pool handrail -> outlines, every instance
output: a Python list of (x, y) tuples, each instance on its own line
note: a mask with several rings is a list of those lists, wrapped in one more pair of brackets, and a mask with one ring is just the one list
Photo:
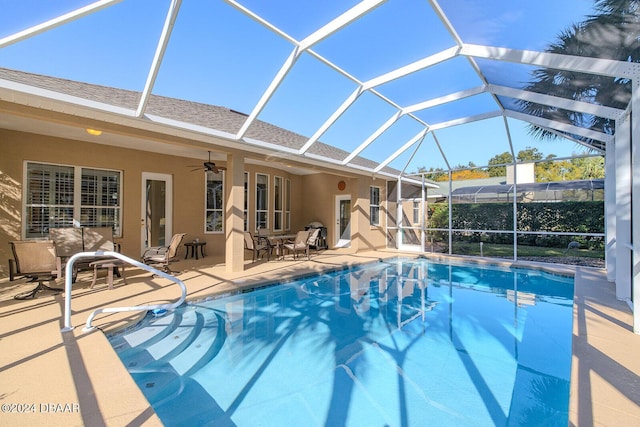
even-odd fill
[(73, 265), (78, 259), (98, 256), (119, 259), (131, 265), (141, 268), (150, 272), (155, 275), (165, 278), (179, 285), (181, 289), (181, 297), (175, 302), (171, 303), (139, 306), (121, 307), (107, 307), (94, 310), (89, 316), (83, 329), (86, 332), (94, 329), (91, 323), (97, 314), (104, 313), (108, 313), (134, 311), (144, 311), (160, 309), (171, 310), (181, 305), (186, 298), (187, 289), (184, 283), (176, 277), (143, 263), (128, 257), (118, 252), (108, 251), (98, 251), (94, 252), (83, 252), (77, 253), (70, 257), (65, 266), (65, 291), (64, 314), (64, 326), (60, 331), (67, 332), (74, 330), (71, 324), (71, 292), (73, 283)]

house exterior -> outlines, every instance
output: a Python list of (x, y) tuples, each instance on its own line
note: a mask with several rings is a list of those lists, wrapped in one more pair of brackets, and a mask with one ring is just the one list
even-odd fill
[[(244, 258), (243, 230), (255, 233), (258, 228), (268, 228), (274, 232), (293, 233), (315, 221), (327, 227), (327, 247), (349, 245), (353, 252), (387, 247), (386, 216), (387, 184), (399, 172), (386, 168), (377, 176), (340, 165), (337, 161), (349, 153), (318, 142), (311, 149), (307, 160), (294, 156), (274, 156), (271, 147), (294, 151), (307, 142), (306, 138), (260, 121), (253, 122), (245, 137), (261, 141), (261, 146), (240, 144), (227, 136), (236, 133), (246, 118), (243, 114), (224, 108), (156, 96), (150, 98), (145, 117), (126, 118), (92, 109), (91, 103), (104, 101), (124, 109), (135, 109), (140, 93), (4, 69), (0, 69), (0, 78), (42, 89), (29, 95), (16, 92), (10, 102), (0, 100), (0, 199), (0, 259), (11, 259), (9, 241), (46, 238), (49, 227), (90, 226), (113, 226), (116, 242), (120, 243), (122, 253), (136, 259), (146, 247), (167, 243), (173, 233), (187, 233), (186, 240), (199, 239), (206, 242), (208, 254), (223, 256), (229, 271), (243, 270)], [(92, 99), (84, 109), (47, 97), (49, 93)], [(224, 171), (204, 173), (202, 164), (209, 159)], [(8, 264), (0, 264), (0, 276), (8, 276)], [(369, 165), (366, 159), (355, 157), (354, 164)], [(190, 123), (189, 129), (171, 123)], [(215, 137), (202, 129), (216, 129)]]

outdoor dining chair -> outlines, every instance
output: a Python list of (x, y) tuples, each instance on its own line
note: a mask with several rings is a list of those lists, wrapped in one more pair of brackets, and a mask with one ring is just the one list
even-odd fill
[(39, 291), (50, 291), (59, 292), (62, 290), (49, 287), (42, 282), (45, 280), (53, 281), (58, 275), (59, 268), (55, 242), (51, 240), (29, 240), (25, 241), (9, 241), (14, 259), (9, 261), (9, 272), (11, 281), (19, 277), (26, 277), (32, 282), (36, 282), (39, 284), (33, 289), (14, 296), (15, 299), (21, 300), (34, 298)]
[(261, 252), (267, 253), (267, 259), (270, 260), (271, 248), (267, 239), (267, 243), (262, 243), (258, 241), (254, 238), (250, 232), (244, 232), (244, 244), (245, 250), (252, 252), (252, 261), (255, 262), (259, 257)]
[(308, 259), (310, 259), (309, 248), (309, 240), (310, 230), (304, 231), (298, 231), (295, 238), (293, 242), (286, 243), (282, 246), (290, 252), (293, 252), (294, 259), (297, 259), (297, 254), (300, 252), (305, 252)]
[(163, 271), (169, 274), (173, 274), (169, 267), (169, 263), (173, 261), (177, 257), (178, 249), (186, 233), (180, 233), (178, 234), (174, 234), (169, 245), (167, 246), (159, 246), (147, 248), (144, 253), (142, 259), (145, 264), (152, 266), (157, 266), (161, 267)]

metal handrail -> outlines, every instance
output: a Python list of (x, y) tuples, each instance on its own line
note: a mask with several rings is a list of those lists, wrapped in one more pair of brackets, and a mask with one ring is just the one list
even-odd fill
[(61, 332), (68, 332), (73, 330), (73, 326), (71, 326), (71, 292), (73, 276), (73, 265), (78, 259), (99, 256), (119, 259), (127, 263), (145, 270), (176, 283), (181, 287), (181, 296), (176, 302), (172, 303), (140, 306), (122, 307), (113, 307), (101, 308), (94, 311), (88, 317), (83, 331), (90, 331), (95, 328), (90, 324), (97, 314), (105, 313), (152, 310), (161, 309), (170, 310), (180, 306), (186, 298), (186, 286), (181, 280), (171, 275), (128, 257), (120, 253), (111, 251), (97, 251), (95, 252), (80, 252), (70, 257), (65, 266), (65, 281), (64, 326)]

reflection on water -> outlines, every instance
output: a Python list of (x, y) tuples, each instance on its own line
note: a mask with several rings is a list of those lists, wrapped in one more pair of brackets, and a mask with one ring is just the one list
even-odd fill
[(438, 264), (422, 259), (399, 259), (364, 266), (227, 297), (192, 303), (162, 321), (148, 318), (149, 329), (143, 328), (111, 338), (114, 346), (166, 425), (210, 422), (219, 425), (282, 425), (294, 420), (300, 425), (424, 425), (424, 419), (436, 425), (535, 425), (568, 422), (568, 399), (570, 368), (573, 280), (540, 272), (489, 267)]

